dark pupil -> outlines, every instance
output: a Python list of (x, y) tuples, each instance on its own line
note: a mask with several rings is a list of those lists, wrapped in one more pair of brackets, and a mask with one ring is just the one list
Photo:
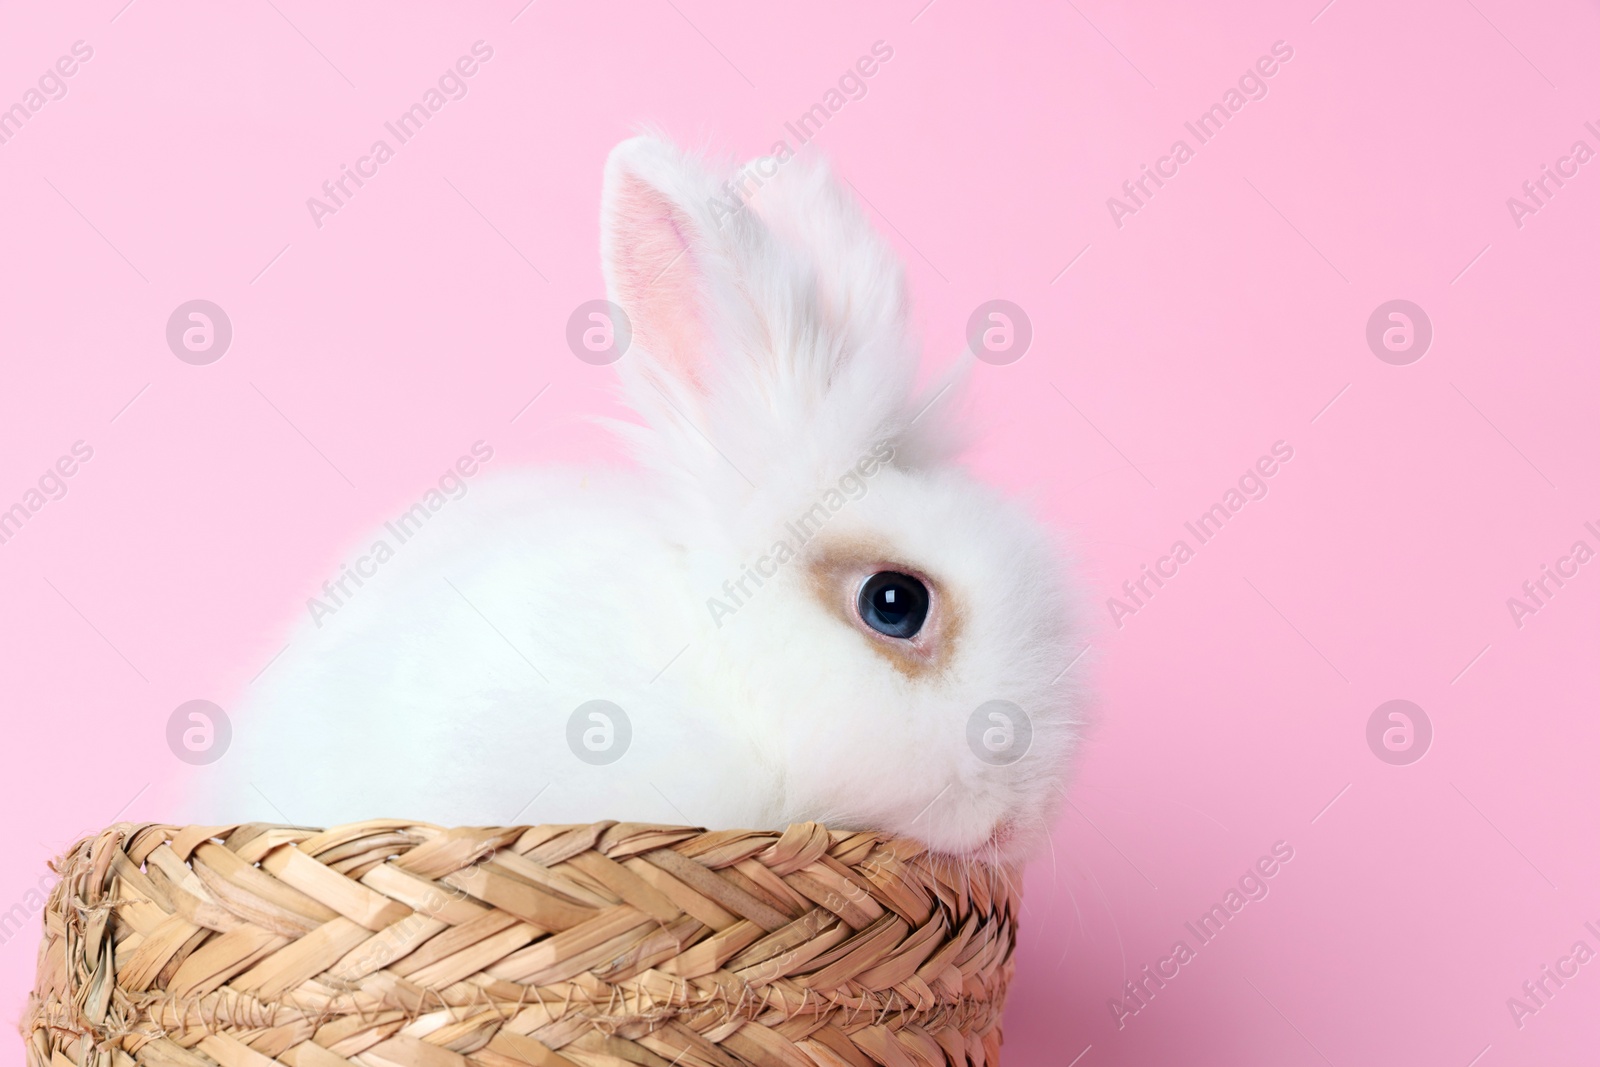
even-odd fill
[(872, 576), (863, 584), (858, 599), (858, 610), (863, 621), (873, 629), (887, 636), (899, 638), (910, 638), (920, 630), (926, 618), (929, 600), (926, 586), (916, 578), (897, 572), (881, 572)]

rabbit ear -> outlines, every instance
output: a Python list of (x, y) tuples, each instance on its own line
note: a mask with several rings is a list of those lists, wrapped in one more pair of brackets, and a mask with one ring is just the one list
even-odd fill
[(628, 316), (633, 341), (617, 365), (628, 403), (646, 420), (646, 429), (624, 423), (615, 427), (632, 445), (641, 460), (687, 482), (696, 494), (718, 496), (727, 504), (757, 484), (753, 459), (734, 466), (726, 440), (741, 429), (715, 425), (717, 408), (737, 413), (744, 408), (738, 386), (728, 380), (745, 371), (751, 354), (770, 347), (757, 339), (763, 321), (742, 279), (761, 272), (747, 265), (769, 245), (763, 226), (748, 211), (729, 222), (720, 183), (697, 158), (654, 136), (635, 137), (615, 147), (607, 160), (602, 198), (602, 262), (610, 298)]
[(765, 158), (743, 166), (729, 185), (740, 192), (778, 242), (796, 252), (814, 268), (807, 303), (819, 328), (831, 337), (836, 359), (828, 365), (813, 364), (812, 372), (825, 380), (828, 397), (823, 407), (845, 425), (866, 428), (894, 446), (896, 466), (925, 469), (950, 462), (968, 444), (962, 417), (972, 357), (960, 357), (916, 395), (912, 395), (918, 356), (909, 325), (909, 302), (901, 260), (870, 224), (856, 197), (821, 158)]
[[(911, 400), (917, 355), (906, 332), (906, 305), (900, 263), (822, 165), (789, 158), (758, 160), (723, 182), (693, 157), (654, 137), (639, 137), (617, 146), (607, 162), (603, 203), (602, 257), (611, 299), (629, 316), (634, 341), (618, 366), (631, 403), (650, 428), (630, 433), (643, 458), (693, 482), (716, 506), (744, 507), (752, 494), (835, 480), (879, 441), (905, 439), (923, 404)], [(929, 460), (939, 450), (908, 446), (906, 461)], [(916, 430), (925, 437), (939, 419), (931, 411)]]
[(706, 271), (719, 256), (709, 239), (702, 205), (715, 193), (714, 181), (697, 163), (663, 141), (642, 135), (616, 146), (607, 161), (602, 202), (602, 260), (610, 298), (626, 312), (647, 374), (658, 382), (704, 391), (711, 336), (710, 280)]

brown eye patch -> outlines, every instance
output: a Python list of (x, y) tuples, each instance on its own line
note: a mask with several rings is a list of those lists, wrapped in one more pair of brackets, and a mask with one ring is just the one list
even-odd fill
[[(872, 540), (835, 538), (819, 542), (806, 556), (809, 589), (825, 610), (856, 631), (871, 649), (908, 678), (921, 679), (940, 674), (952, 660), (961, 629), (962, 615), (959, 606), (944, 584), (894, 556), (888, 546)], [(927, 589), (930, 601), (925, 622), (913, 638), (899, 639), (879, 633), (862, 620), (857, 609), (857, 597), (862, 584), (875, 574), (887, 571), (903, 573), (917, 578)]]

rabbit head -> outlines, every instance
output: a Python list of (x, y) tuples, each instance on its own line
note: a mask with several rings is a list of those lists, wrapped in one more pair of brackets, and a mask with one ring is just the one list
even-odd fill
[(1051, 539), (1028, 515), (950, 463), (958, 445), (950, 409), (966, 367), (920, 394), (901, 264), (822, 163), (765, 158), (728, 177), (655, 137), (639, 137), (614, 149), (604, 185), (602, 255), (610, 298), (625, 313), (633, 339), (619, 366), (627, 399), (645, 423), (623, 429), (661, 484), (661, 529), (682, 548), (688, 586), (706, 602), (706, 637), (696, 653), (707, 703), (726, 707), (729, 729), (746, 731), (780, 780), (781, 817), (898, 832), (955, 855), (990, 848), (1018, 857), (1037, 841), (1056, 805), (1077, 731), (1081, 689), (1069, 668), (1083, 649), (1072, 592)]

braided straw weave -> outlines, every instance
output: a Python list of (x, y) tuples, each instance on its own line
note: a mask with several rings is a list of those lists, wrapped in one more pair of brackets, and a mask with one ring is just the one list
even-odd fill
[(1008, 871), (939, 857), (910, 842), (804, 823), (780, 832), (721, 831), (626, 823), (450, 829), (400, 821), (369, 821), (321, 831), (284, 826), (192, 827), (121, 823), (79, 843), (56, 865), (61, 878), (48, 903), (36, 988), (24, 1024), (30, 1067), (348, 1067), (744, 1067), (961, 1067), (998, 1064), (1001, 1010), (1012, 967), (1017, 898)]

